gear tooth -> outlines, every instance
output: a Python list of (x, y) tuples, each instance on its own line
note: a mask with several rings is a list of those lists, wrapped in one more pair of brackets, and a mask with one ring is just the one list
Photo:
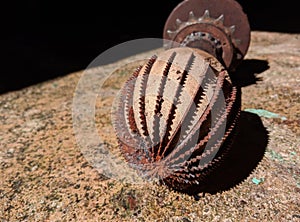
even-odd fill
[(176, 22), (177, 27), (179, 27), (183, 22), (178, 18), (177, 17)]
[(224, 22), (224, 16), (222, 13), (215, 21), (215, 23), (220, 24), (222, 24), (223, 26)]
[(173, 39), (177, 33), (176, 31), (168, 30), (167, 31), (167, 35), (168, 33), (169, 37)]
[(193, 12), (194, 11), (190, 11), (189, 14), (189, 20), (195, 20), (196, 18), (196, 17)]
[(201, 20), (205, 19), (209, 19), (210, 17), (210, 15), (209, 10), (206, 9), (202, 17), (201, 16)]
[(233, 25), (229, 27), (230, 34), (232, 35), (236, 29), (235, 25)]

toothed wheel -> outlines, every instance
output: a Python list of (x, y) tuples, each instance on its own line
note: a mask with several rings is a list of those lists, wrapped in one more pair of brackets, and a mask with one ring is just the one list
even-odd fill
[(166, 41), (165, 48), (171, 48), (181, 46), (193, 47), (201, 49), (209, 53), (218, 59), (229, 70), (233, 70), (245, 55), (248, 49), (250, 41), (250, 28), (247, 16), (246, 15), (239, 4), (233, 0), (185, 0), (174, 9), (167, 20), (164, 29), (163, 37)]

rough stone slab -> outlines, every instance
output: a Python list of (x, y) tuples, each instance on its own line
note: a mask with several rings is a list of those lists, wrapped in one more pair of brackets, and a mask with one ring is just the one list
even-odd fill
[[(269, 143), (264, 158), (244, 182), (230, 190), (213, 195), (208, 194), (196, 201), (192, 197), (171, 191), (165, 187), (151, 184), (141, 185), (124, 184), (102, 176), (85, 158), (75, 140), (72, 122), (72, 104), (74, 92), (82, 73), (72, 73), (66, 76), (0, 96), (0, 221), (175, 221), (300, 221), (300, 95), (300, 35), (262, 32), (252, 32), (251, 44), (247, 55), (243, 72), (258, 73), (243, 83), (242, 93), (242, 109), (263, 109), (284, 116), (286, 120), (260, 117), (269, 132)], [(96, 115), (96, 122), (100, 134), (105, 137), (112, 147), (116, 147), (111, 131), (105, 127), (110, 124), (105, 115), (101, 116), (101, 108), (109, 106), (103, 101), (99, 101), (97, 106), (100, 110)], [(153, 55), (154, 51), (139, 55), (105, 66), (91, 69), (90, 72), (111, 71), (141, 57)], [(112, 80), (108, 87), (118, 84), (122, 80)], [(267, 63), (270, 68), (264, 69)], [(128, 67), (123, 70), (127, 74)], [(240, 81), (243, 77), (235, 77)]]

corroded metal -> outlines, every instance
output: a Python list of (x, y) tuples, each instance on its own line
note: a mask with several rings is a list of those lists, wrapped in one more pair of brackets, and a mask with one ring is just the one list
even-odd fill
[(118, 99), (118, 106), (114, 114), (114, 127), (116, 131), (121, 151), (127, 162), (144, 178), (159, 181), (178, 191), (196, 193), (201, 191), (197, 188), (205, 178), (218, 164), (226, 154), (232, 140), (240, 110), (240, 94), (238, 89), (232, 85), (229, 75), (223, 66), (211, 55), (203, 51), (186, 47), (180, 47), (167, 50), (156, 56), (151, 57), (144, 66), (138, 68), (124, 85)]
[[(215, 56), (229, 70), (233, 70), (244, 57), (248, 49), (250, 41), (250, 27), (247, 16), (243, 11), (240, 5), (236, 1), (230, 0), (186, 0), (181, 3), (172, 11), (165, 24), (163, 35), (164, 39), (173, 41), (184, 46), (195, 47), (206, 51)], [(169, 48), (173, 47), (172, 41), (165, 45)]]
[(137, 171), (140, 176), (146, 179), (158, 181), (172, 189), (194, 195), (202, 191), (207, 177), (211, 175), (225, 158), (230, 150), (237, 131), (241, 105), (241, 98), (240, 89), (232, 83), (227, 70), (233, 70), (243, 58), (247, 52), (250, 40), (250, 30), (247, 17), (243, 12), (239, 4), (232, 0), (186, 0), (176, 7), (167, 20), (164, 31), (165, 46), (166, 50), (152, 57), (142, 66), (137, 69), (123, 86), (117, 99), (117, 106), (114, 112), (113, 123), (121, 152), (130, 166)]

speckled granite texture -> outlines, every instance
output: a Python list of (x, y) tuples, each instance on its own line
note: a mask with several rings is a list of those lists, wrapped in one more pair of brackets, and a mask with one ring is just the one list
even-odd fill
[[(269, 142), (263, 159), (247, 179), (230, 190), (215, 194), (207, 194), (198, 201), (192, 197), (171, 191), (165, 187), (151, 184), (143, 185), (126, 185), (100, 175), (85, 158), (75, 140), (72, 125), (72, 100), (77, 83), (81, 76), (81, 72), (71, 74), (64, 77), (29, 87), (22, 90), (5, 94), (0, 97), (0, 221), (186, 221), (300, 221), (300, 76), (300, 34), (252, 32), (251, 44), (243, 66), (238, 71), (257, 73), (245, 81), (241, 75), (235, 78), (242, 84), (242, 109), (263, 109), (286, 117), (281, 119), (261, 117), (262, 122), (269, 132)], [(112, 69), (123, 65), (129, 61), (125, 59), (114, 64), (95, 68), (95, 70)], [(98, 115), (97, 124), (109, 124)], [(116, 146), (115, 141), (111, 139), (112, 146)]]

